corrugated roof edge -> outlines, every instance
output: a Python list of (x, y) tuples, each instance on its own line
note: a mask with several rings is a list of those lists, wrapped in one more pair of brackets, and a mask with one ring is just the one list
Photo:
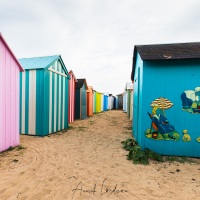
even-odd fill
[(1, 32), (0, 33), (0, 38), (4, 44), (8, 49), (16, 62), (18, 65), (20, 69), (20, 71), (24, 71), (23, 67), (21, 65), (14, 54), (9, 46), (3, 36)]
[(39, 69), (42, 69), (47, 70), (55, 61), (59, 60), (61, 62), (61, 66), (62, 65), (64, 70), (67, 75), (67, 78), (70, 79), (70, 76), (66, 67), (66, 66), (63, 61), (61, 55), (53, 55), (49, 56), (42, 56), (27, 58), (20, 58), (19, 61), (21, 60), (32, 59), (40, 58), (51, 57), (55, 57), (53, 60), (46, 65), (44, 66), (46, 67), (39, 67), (41, 68), (35, 67), (35, 68), (33, 67), (25, 70)]
[[(52, 65), (60, 56), (61, 55), (53, 55), (49, 56), (40, 56), (21, 58), (17, 60), (23, 65), (23, 66), (25, 70), (42, 69), (46, 69)], [(46, 61), (47, 57), (49, 60), (50, 56), (51, 58), (53, 57), (53, 59), (50, 60), (52, 61)], [(42, 59), (43, 63), (41, 65), (41, 61)], [(27, 61), (29, 61), (28, 63), (27, 65)], [(39, 67), (37, 66), (40, 65)]]

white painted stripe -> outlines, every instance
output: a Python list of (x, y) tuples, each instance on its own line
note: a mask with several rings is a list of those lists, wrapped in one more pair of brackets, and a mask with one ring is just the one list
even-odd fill
[(49, 85), (49, 133), (52, 133), (52, 72), (50, 72)]
[(57, 116), (57, 74), (54, 74), (54, 132), (56, 132), (56, 128)]
[(28, 133), (33, 135), (37, 134), (35, 133), (36, 125), (36, 70), (30, 70), (29, 73), (29, 120)]
[(21, 133), (24, 134), (25, 134), (25, 87), (26, 89), (25, 85), (25, 81), (26, 75), (25, 77), (26, 72), (23, 72), (22, 75), (22, 88), (21, 86), (22, 94), (22, 101), (21, 106), (22, 104), (21, 111)]
[(62, 117), (60, 117), (61, 111), (61, 77), (62, 76), (58, 75), (58, 80), (59, 86), (58, 84), (59, 88), (59, 92), (58, 96), (59, 94), (58, 98), (59, 102), (58, 100), (58, 130), (62, 129), (61, 128), (60, 124), (61, 120), (60, 118)]
[[(62, 117), (62, 129), (64, 129), (65, 115), (65, 102), (66, 104), (65, 99), (65, 77), (61, 77), (63, 78), (63, 92), (62, 90), (63, 95), (63, 99), (62, 110), (63, 110)], [(67, 104), (66, 106), (68, 106)]]
[(58, 71), (57, 68), (57, 61), (55, 61), (54, 67), (55, 65), (55, 70)]

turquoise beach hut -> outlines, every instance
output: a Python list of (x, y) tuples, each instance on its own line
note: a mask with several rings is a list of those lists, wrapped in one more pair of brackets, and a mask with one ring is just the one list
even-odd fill
[(200, 74), (200, 43), (180, 43), (176, 44), (141, 45), (134, 46), (132, 73), (132, 80), (134, 83), (134, 103), (133, 128), (133, 134), (136, 140), (143, 149), (147, 148), (164, 155), (188, 156), (195, 157), (200, 157)]
[(22, 65), (26, 72), (20, 74), (20, 133), (22, 134), (42, 136), (68, 128), (68, 89), (69, 75), (65, 65), (60, 55), (53, 56), (49, 56), (19, 59), (20, 64)]
[(86, 79), (77, 79), (78, 82), (76, 82), (75, 87), (75, 119), (83, 119), (87, 118), (87, 91), (88, 87), (87, 84)]

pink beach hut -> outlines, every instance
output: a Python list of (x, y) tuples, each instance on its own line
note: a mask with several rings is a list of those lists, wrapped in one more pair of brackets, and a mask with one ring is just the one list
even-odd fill
[(12, 146), (13, 147), (19, 145), (19, 136), (20, 138), (19, 129), (19, 87), (20, 75), (20, 71), (24, 71), (3, 37), (0, 32), (0, 71), (1, 69), (0, 78), (0, 152), (5, 150)]
[(71, 123), (73, 122), (75, 117), (74, 118), (75, 114), (75, 82), (77, 82), (77, 80), (72, 70), (70, 70), (69, 73), (70, 77), (69, 84), (69, 94), (68, 109), (69, 107), (68, 112), (68, 122)]

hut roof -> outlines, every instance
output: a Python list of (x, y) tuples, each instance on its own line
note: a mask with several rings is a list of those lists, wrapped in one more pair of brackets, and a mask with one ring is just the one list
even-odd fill
[(10, 48), (4, 38), (0, 32), (0, 39), (4, 45), (5, 45), (7, 49), (10, 53), (15, 61), (19, 67), (20, 71), (24, 71), (23, 67), (22, 66), (19, 62)]
[(75, 87), (76, 88), (82, 88), (84, 83), (86, 85), (86, 89), (88, 89), (88, 88), (87, 84), (86, 79), (77, 79), (78, 82), (76, 82)]
[(52, 56), (35, 57), (30, 58), (26, 58), (18, 59), (20, 63), (23, 67), (25, 70), (40, 69), (48, 69), (54, 62), (58, 60), (60, 61), (62, 65), (64, 70), (68, 77), (70, 77), (66, 67), (60, 55), (54, 55)]
[(134, 77), (134, 74), (136, 61), (136, 57), (137, 53), (139, 53), (142, 60), (146, 61), (161, 60), (171, 60), (190, 59), (199, 59), (200, 57), (200, 42), (197, 42), (193, 43), (182, 43), (166, 44), (162, 44), (142, 45), (135, 45), (133, 55), (133, 61), (131, 78), (133, 81)]
[(74, 76), (75, 83), (76, 82), (78, 82), (74, 73), (73, 70), (70, 69), (68, 70), (71, 77), (71, 75)]

